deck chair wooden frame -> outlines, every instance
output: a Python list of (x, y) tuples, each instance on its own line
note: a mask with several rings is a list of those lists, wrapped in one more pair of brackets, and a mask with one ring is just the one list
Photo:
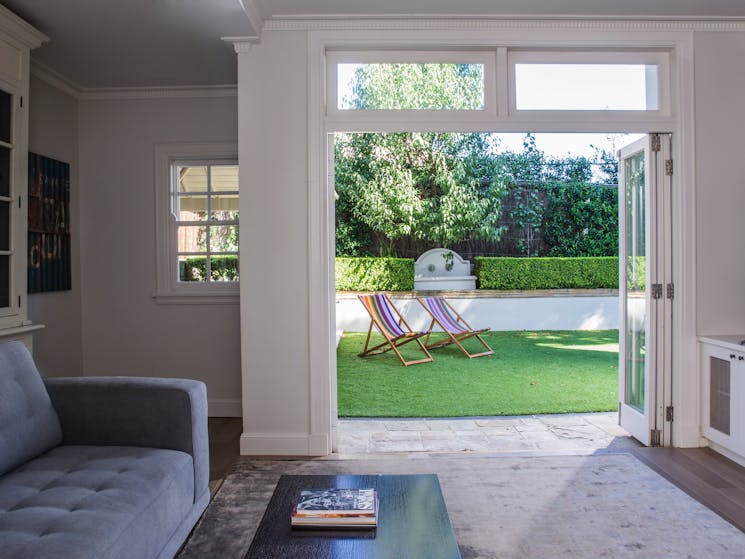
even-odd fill
[[(428, 349), (435, 349), (449, 345), (454, 343), (469, 359), (494, 354), (494, 352), (481, 336), (481, 334), (491, 329), (487, 328), (474, 330), (442, 295), (431, 297), (416, 297), (419, 302), (432, 319), (423, 345)], [(471, 353), (463, 346), (461, 342), (474, 336), (484, 347), (485, 351), (477, 353)], [(430, 336), (436, 323), (447, 336), (444, 340), (429, 343)]]
[[(414, 332), (401, 314), (386, 295), (382, 293), (357, 295), (359, 299), (369, 314), (371, 319), (364, 348), (358, 355), (362, 357), (370, 355), (381, 354), (392, 350), (404, 366), (434, 361), (421, 339), (428, 332)], [(398, 348), (410, 342), (416, 342), (427, 358), (407, 360), (403, 357)], [(373, 326), (375, 326), (385, 339), (385, 341), (373, 347), (369, 347)]]

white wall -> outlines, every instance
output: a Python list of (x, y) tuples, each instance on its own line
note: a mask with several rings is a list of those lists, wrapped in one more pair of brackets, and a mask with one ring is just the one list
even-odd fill
[[(452, 297), (447, 300), (473, 328), (489, 328), (493, 331), (542, 330), (596, 330), (619, 329), (619, 304), (617, 296), (484, 297), (469, 298), (461, 295), (457, 298)], [(351, 294), (339, 294), (336, 298), (336, 331), (355, 332), (367, 332), (371, 319), (357, 297)], [(410, 297), (397, 298), (394, 294), (391, 299), (414, 331), (426, 331), (432, 319), (417, 301)]]
[(82, 100), (79, 106), (81, 219), (81, 238), (83, 354), (85, 375), (150, 375), (193, 378), (206, 381), (211, 415), (240, 415), (241, 384), (239, 318), (239, 305), (159, 305), (152, 297), (156, 285), (155, 262), (155, 225), (154, 160), (156, 144), (171, 142), (237, 142), (237, 105), (235, 97), (207, 99)]
[(260, 44), (251, 47), (247, 53), (239, 55), (239, 109), (240, 126), (239, 147), (241, 194), (241, 325), (243, 333), (243, 411), (244, 431), (241, 441), (242, 452), (256, 454), (308, 454), (309, 426), (308, 219), (307, 79), (307, 38), (305, 32), (265, 33)]
[(745, 32), (702, 32), (695, 35), (695, 49), (696, 153), (695, 157), (697, 200), (697, 309), (699, 334), (724, 333), (745, 333), (745, 158), (742, 153), (745, 147)]
[(33, 76), (30, 81), (29, 118), (29, 151), (70, 163), (71, 181), (71, 192), (70, 197), (72, 289), (67, 291), (33, 294), (28, 296), (28, 315), (33, 322), (46, 325), (45, 329), (34, 333), (34, 353), (37, 366), (43, 374), (51, 376), (75, 376), (83, 373), (82, 315), (81, 308), (80, 246), (81, 232), (79, 225), (80, 189), (78, 177), (78, 101), (73, 97)]

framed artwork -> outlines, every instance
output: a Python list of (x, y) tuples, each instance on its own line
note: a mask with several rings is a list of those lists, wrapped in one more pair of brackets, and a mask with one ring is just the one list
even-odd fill
[(70, 164), (29, 152), (28, 164), (28, 293), (34, 293), (67, 290), (71, 289), (70, 222), (69, 216), (70, 196)]

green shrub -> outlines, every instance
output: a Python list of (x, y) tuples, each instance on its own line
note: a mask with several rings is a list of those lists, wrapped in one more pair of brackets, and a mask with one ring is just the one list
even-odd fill
[[(214, 281), (237, 281), (239, 277), (238, 262), (238, 256), (213, 256), (211, 259), (211, 279)], [(181, 281), (205, 281), (206, 275), (206, 257), (188, 257), (180, 263), (180, 275)]]
[(414, 260), (406, 258), (383, 258), (367, 257), (353, 258), (337, 257), (336, 262), (336, 289), (354, 291), (412, 291), (414, 286)]
[(504, 257), (475, 257), (475, 273), (479, 281), (479, 289), (516, 290), (591, 288), (618, 288), (618, 257), (544, 257), (540, 258), (528, 257), (524, 258)]

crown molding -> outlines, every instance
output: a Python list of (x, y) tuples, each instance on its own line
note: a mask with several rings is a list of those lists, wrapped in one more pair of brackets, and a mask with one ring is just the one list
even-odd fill
[(79, 99), (82, 92), (82, 88), (71, 80), (60, 74), (32, 57), (30, 71), (31, 75), (75, 98)]
[(242, 8), (248, 19), (249, 23), (257, 37), (259, 40), (264, 23), (264, 21), (256, 4), (255, 0), (239, 0)]
[(33, 49), (40, 47), (43, 43), (49, 41), (49, 38), (4, 6), (0, 5), (0, 29), (14, 39), (28, 48)]
[(260, 38), (257, 36), (247, 36), (245, 37), (222, 37), (222, 41), (232, 44), (234, 49), (237, 54), (242, 54), (246, 53), (250, 51), (252, 46), (260, 43)]
[(443, 17), (364, 17), (352, 18), (341, 16), (330, 16), (322, 19), (312, 18), (277, 18), (265, 21), (263, 30), (270, 31), (323, 30), (371, 30), (375, 31), (420, 30), (527, 30), (568, 31), (577, 30), (600, 31), (745, 31), (745, 18), (658, 18), (650, 17), (640, 18), (619, 17), (549, 16), (543, 17), (529, 16), (512, 16), (508, 18), (479, 18), (453, 16)]
[(32, 59), (31, 70), (31, 75), (80, 101), (101, 100), (135, 100), (158, 99), (201, 99), (237, 97), (237, 85), (183, 86), (144, 87), (84, 88), (38, 61)]
[(136, 100), (159, 99), (204, 99), (237, 97), (237, 85), (216, 85), (214, 86), (175, 86), (151, 87), (92, 88), (83, 89), (79, 97), (82, 101), (99, 100)]

